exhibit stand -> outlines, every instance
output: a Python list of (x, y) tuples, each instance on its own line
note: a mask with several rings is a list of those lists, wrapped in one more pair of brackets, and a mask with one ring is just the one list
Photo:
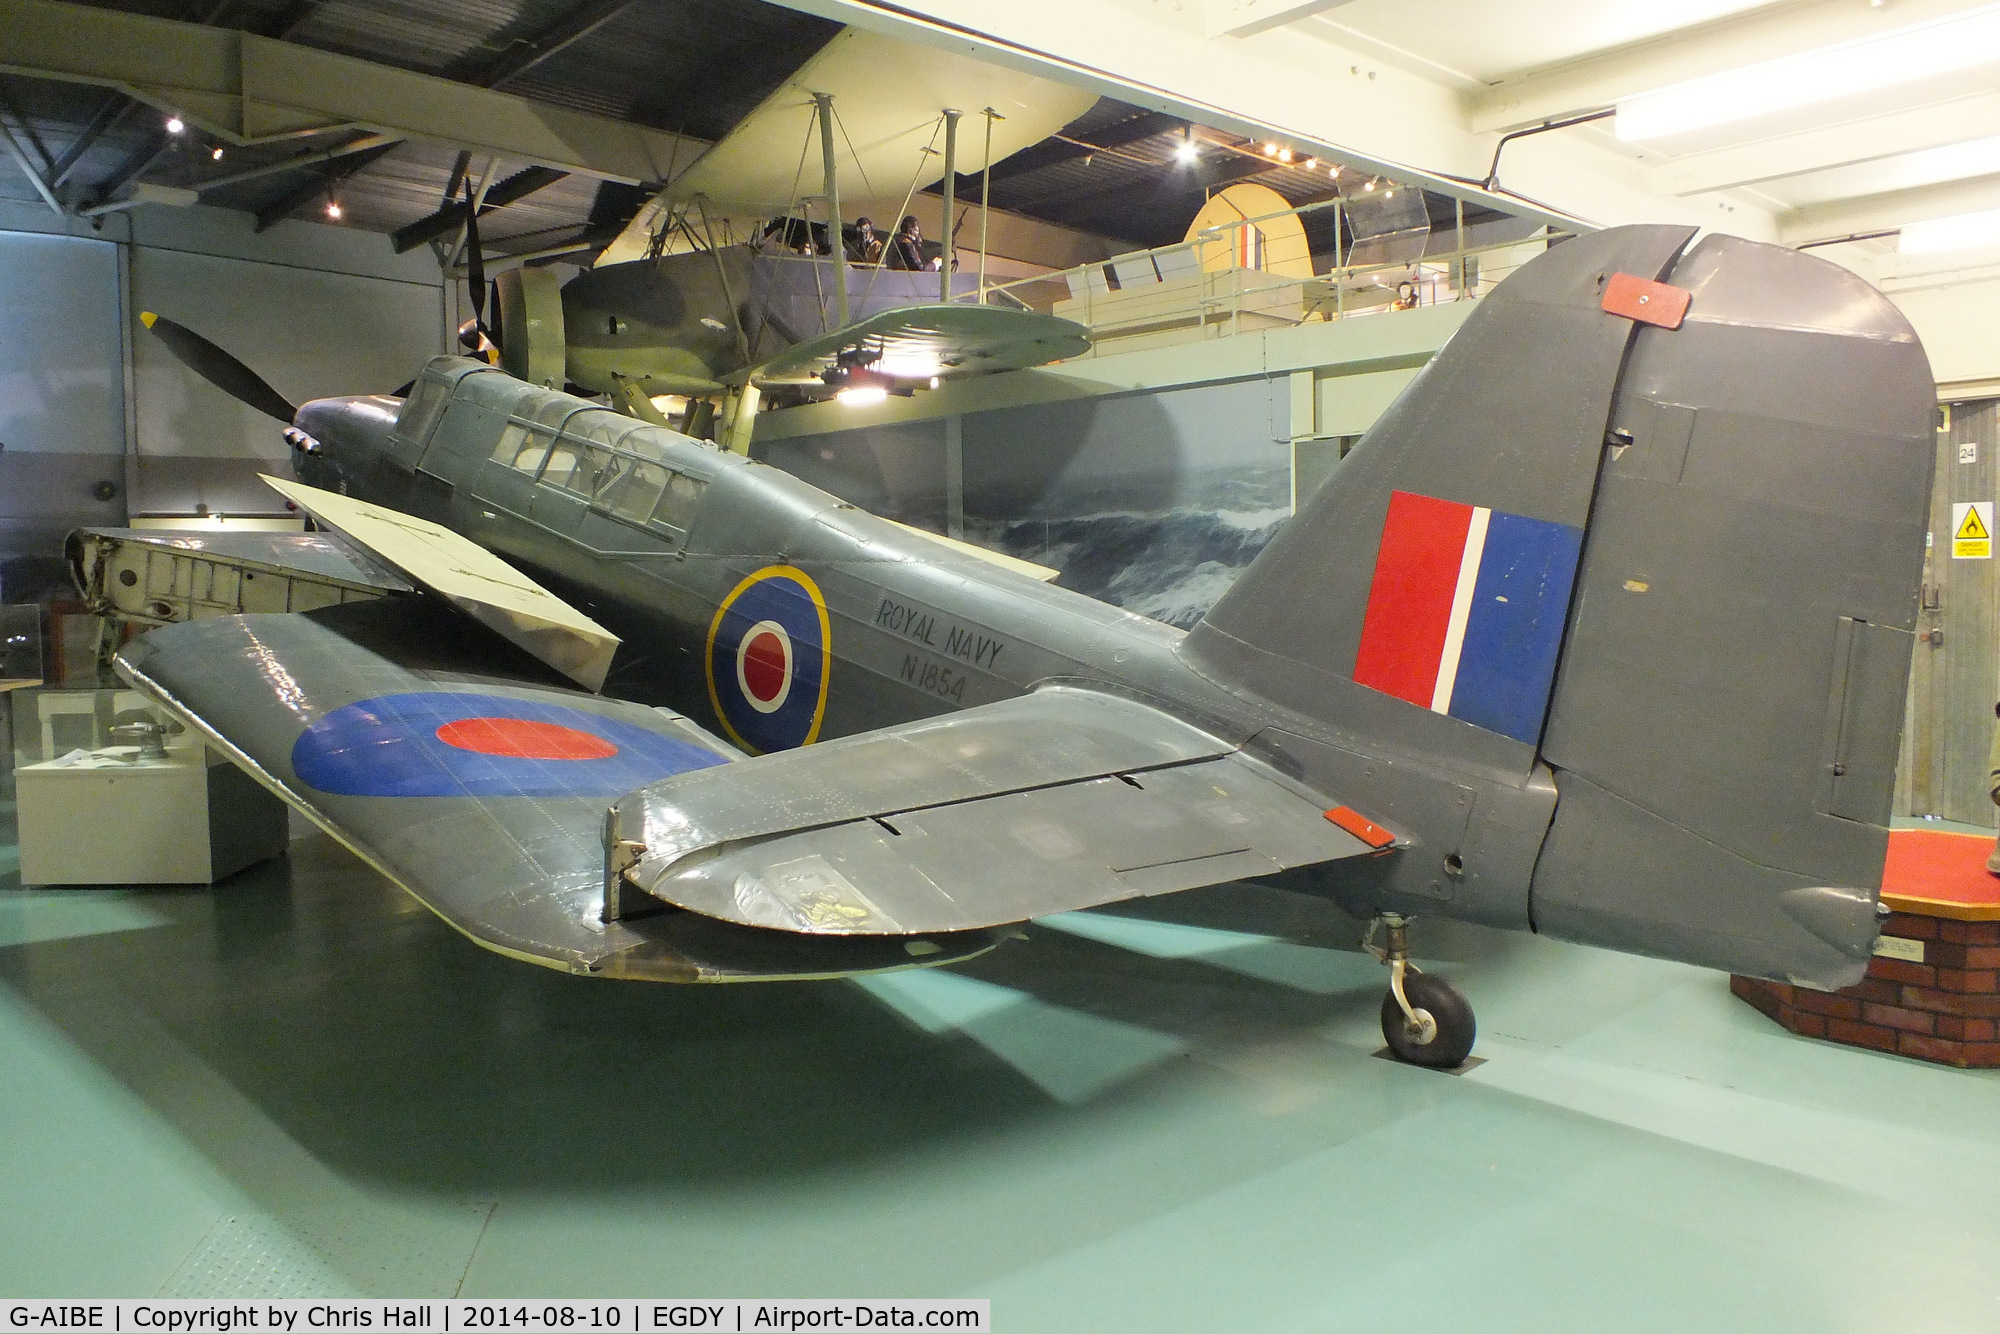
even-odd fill
[(161, 718), (136, 691), (96, 690), (23, 690), (14, 695), (15, 773), (21, 882), (26, 886), (208, 884), (284, 851), (289, 837), (284, 804), (194, 736)]

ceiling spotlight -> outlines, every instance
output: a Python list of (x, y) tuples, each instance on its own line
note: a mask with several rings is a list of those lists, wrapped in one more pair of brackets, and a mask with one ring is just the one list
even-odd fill
[(1318, 166), (1318, 159), (1315, 157), (1308, 157), (1304, 163), (1304, 167), (1309, 170), (1314, 169)]
[(172, 135), (180, 135), (185, 129), (185, 122), (177, 115), (173, 115), (165, 123), (165, 130)]
[(220, 146), (214, 146), (211, 150), (211, 159), (214, 161), (221, 161), (224, 156), (224, 149)]
[(1267, 142), (1262, 147), (1262, 152), (1267, 156), (1276, 156), (1279, 147), (1274, 143)]
[(1338, 179), (1341, 174), (1341, 166), (1335, 165), (1329, 169), (1329, 175), (1331, 179)]
[(343, 216), (343, 211), (339, 203), (334, 200), (328, 200), (326, 207), (326, 215), (329, 219), (338, 220)]
[(1395, 196), (1395, 190), (1392, 188), (1385, 192), (1385, 199), (1393, 199)]
[(1192, 163), (1198, 159), (1198, 150), (1195, 141), (1189, 137), (1184, 139), (1175, 147), (1175, 158), (1182, 163)]
[(1364, 192), (1372, 192), (1375, 188), (1375, 182), (1372, 179), (1364, 184)]
[(1289, 148), (1279, 150), (1278, 157), (1279, 161), (1286, 163), (1292, 162), (1294, 157), (1293, 153)]
[(888, 396), (887, 388), (877, 385), (858, 385), (840, 390), (835, 395), (838, 402), (849, 407), (859, 407), (882, 403)]

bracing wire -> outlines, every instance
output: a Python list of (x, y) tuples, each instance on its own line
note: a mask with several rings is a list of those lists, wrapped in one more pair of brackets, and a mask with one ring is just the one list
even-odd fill
[[(945, 116), (941, 113), (934, 123), (931, 138), (918, 156), (918, 162), (901, 205), (897, 212), (895, 226), (900, 227), (900, 220), (907, 212), (918, 184), (925, 171), (928, 157), (934, 153), (937, 137), (945, 122)], [(863, 293), (864, 304), (871, 293), (875, 278), (886, 264), (877, 266), (870, 276), (869, 282)], [(944, 221), (948, 227), (950, 219)], [(884, 257), (886, 262), (886, 243)]]

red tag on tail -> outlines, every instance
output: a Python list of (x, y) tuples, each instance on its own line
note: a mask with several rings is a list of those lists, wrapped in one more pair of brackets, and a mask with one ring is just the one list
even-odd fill
[(1620, 272), (1612, 274), (1606, 284), (1601, 304), (1602, 309), (1612, 314), (1669, 329), (1677, 329), (1683, 321), (1691, 301), (1691, 293), (1686, 289)]

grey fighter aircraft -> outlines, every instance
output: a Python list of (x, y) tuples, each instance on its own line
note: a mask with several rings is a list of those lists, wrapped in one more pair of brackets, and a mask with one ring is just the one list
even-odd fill
[[(1028, 578), (865, 513), (783, 472), (456, 358), (433, 360), (410, 396), (307, 403), (293, 429), (301, 504), (348, 537), (289, 537), (256, 554), (80, 534), (80, 573), (97, 598), (253, 606), (229, 567), (296, 590), (327, 574), (308, 612), (214, 615), (152, 630), (118, 656), (125, 678), (461, 931), (501, 953), (589, 975), (683, 981), (819, 977), (953, 961), (992, 946), (1026, 918), (1247, 878), (1324, 896), (1387, 929), (1384, 1035), (1403, 1059), (1451, 1067), (1472, 1047), (1472, 1011), (1447, 981), (1408, 967), (1407, 921), (1430, 913), (1829, 989), (1860, 978), (1873, 946), (1932, 472), (1931, 379), (1922, 347), (1894, 306), (1850, 272), (1792, 251), (1665, 225), (1614, 229), (1561, 243), (1498, 288), (1198, 626), (1187, 634)], [(438, 554), (468, 538), (480, 559)]]

